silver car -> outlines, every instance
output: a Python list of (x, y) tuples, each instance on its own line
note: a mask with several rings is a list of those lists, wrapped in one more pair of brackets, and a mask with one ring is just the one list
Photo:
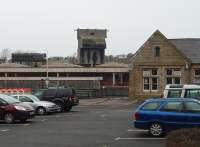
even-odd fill
[(29, 94), (24, 94), (20, 95), (11, 95), (11, 96), (20, 101), (26, 103), (30, 104), (35, 110), (36, 114), (41, 115), (42, 115), (54, 112), (59, 112), (60, 108), (61, 107), (58, 107), (55, 103), (47, 101), (40, 101), (36, 96)]

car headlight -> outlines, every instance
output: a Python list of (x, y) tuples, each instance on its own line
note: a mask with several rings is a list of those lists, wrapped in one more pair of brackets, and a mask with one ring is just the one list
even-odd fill
[(27, 110), (23, 107), (19, 106), (15, 106), (16, 109), (21, 111), (25, 111)]

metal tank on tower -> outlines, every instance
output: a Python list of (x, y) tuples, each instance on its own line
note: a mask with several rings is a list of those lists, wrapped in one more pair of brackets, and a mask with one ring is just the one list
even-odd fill
[(105, 40), (107, 36), (107, 30), (97, 29), (77, 29), (78, 48), (78, 61), (80, 65), (88, 67), (95, 67), (95, 65), (103, 64), (104, 63), (104, 59), (106, 46), (106, 40)]

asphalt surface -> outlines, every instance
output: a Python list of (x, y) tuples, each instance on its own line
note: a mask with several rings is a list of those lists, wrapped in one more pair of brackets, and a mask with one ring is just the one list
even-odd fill
[(0, 146), (3, 147), (135, 147), (165, 147), (165, 138), (153, 138), (149, 136), (147, 132), (135, 129), (132, 124), (131, 115), (133, 111), (137, 104), (133, 104), (125, 100), (106, 100), (95, 103), (95, 101), (89, 105), (84, 105), (84, 101), (80, 106), (74, 107), (72, 111), (67, 113), (60, 113), (49, 115), (41, 116), (37, 116), (33, 119), (25, 123), (17, 123), (8, 125), (2, 122), (0, 124)]

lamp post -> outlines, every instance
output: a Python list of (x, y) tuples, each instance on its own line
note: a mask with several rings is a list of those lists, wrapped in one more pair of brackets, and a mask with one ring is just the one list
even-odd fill
[(46, 50), (46, 78), (45, 80), (46, 88), (50, 87), (49, 86), (49, 82), (48, 69), (48, 50)]

